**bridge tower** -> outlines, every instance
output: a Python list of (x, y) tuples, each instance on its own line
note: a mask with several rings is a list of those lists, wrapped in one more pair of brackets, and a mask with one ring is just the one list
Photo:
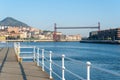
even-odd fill
[(98, 22), (98, 31), (100, 31), (100, 22)]
[(56, 23), (54, 23), (54, 28), (53, 39), (55, 41), (57, 41), (57, 33), (56, 35), (57, 31)]

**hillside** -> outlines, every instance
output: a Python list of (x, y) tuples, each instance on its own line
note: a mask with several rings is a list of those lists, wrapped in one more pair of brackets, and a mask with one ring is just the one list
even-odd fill
[(0, 26), (16, 26), (20, 27), (21, 26), (26, 27), (30, 27), (28, 25), (22, 22), (15, 19), (11, 17), (8, 17), (6, 18), (1, 21), (0, 22)]

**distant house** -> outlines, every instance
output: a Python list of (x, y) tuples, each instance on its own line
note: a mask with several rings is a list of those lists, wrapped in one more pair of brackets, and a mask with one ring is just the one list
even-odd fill
[(2, 41), (6, 40), (6, 37), (4, 36), (0, 36), (0, 41)]
[(8, 33), (13, 33), (11, 32), (18, 33), (19, 33), (19, 27), (8, 27), (8, 30), (7, 28)]
[(27, 38), (27, 32), (21, 32), (20, 35), (20, 39), (24, 39)]
[(66, 38), (66, 40), (71, 40), (80, 41), (81, 40), (81, 36), (78, 34), (76, 35), (68, 35)]

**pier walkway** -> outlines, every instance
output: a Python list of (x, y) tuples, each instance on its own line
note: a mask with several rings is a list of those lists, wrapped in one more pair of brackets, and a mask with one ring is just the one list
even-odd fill
[(22, 62), (24, 63), (17, 62), (17, 59), (15, 53), (14, 48), (1, 48), (0, 51), (0, 80), (50, 80), (49, 77), (49, 75), (45, 72), (43, 72), (41, 68), (36, 66), (36, 63), (32, 62)]

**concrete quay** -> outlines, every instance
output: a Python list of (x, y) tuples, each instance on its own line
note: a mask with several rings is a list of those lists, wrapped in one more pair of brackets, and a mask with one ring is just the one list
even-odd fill
[(84, 43), (93, 43), (106, 44), (120, 44), (120, 40), (113, 40), (115, 41), (107, 40), (82, 40), (79, 42)]

